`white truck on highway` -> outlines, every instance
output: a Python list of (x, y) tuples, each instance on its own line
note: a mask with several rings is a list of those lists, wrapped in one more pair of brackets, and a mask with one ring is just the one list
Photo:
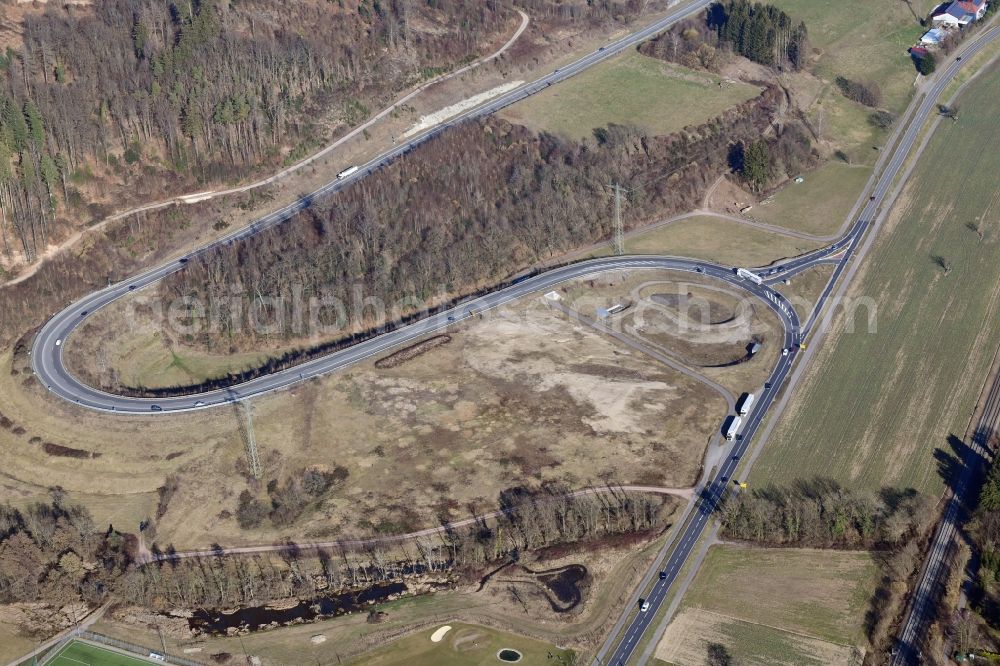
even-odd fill
[(733, 440), (742, 423), (742, 417), (738, 415), (729, 416), (723, 428), (723, 434), (727, 440)]
[(750, 410), (753, 404), (755, 397), (753, 393), (743, 393), (736, 405), (736, 410), (739, 415), (746, 415)]
[(749, 280), (755, 284), (759, 285), (763, 284), (763, 279), (755, 273), (747, 269), (743, 268), (736, 268), (735, 272), (738, 277)]
[(352, 166), (348, 168), (337, 174), (337, 179), (343, 179), (355, 173), (359, 170), (359, 166)]

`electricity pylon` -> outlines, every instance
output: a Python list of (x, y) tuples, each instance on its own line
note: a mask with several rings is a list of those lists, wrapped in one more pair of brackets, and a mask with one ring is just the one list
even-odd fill
[(623, 188), (616, 182), (608, 187), (614, 188), (615, 204), (614, 235), (612, 246), (616, 255), (621, 256), (625, 254), (624, 243), (624, 234), (623, 223), (621, 215), (621, 195)]
[(252, 416), (252, 409), (250, 403), (244, 399), (237, 402), (242, 409), (245, 417), (245, 435), (244, 439), (247, 461), (251, 475), (256, 479), (262, 478), (262, 469), (258, 447), (256, 442)]

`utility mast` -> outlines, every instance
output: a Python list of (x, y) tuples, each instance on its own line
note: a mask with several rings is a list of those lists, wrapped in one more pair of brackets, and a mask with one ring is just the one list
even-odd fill
[(245, 400), (241, 400), (237, 402), (241, 408), (245, 418), (244, 439), (247, 461), (251, 475), (256, 479), (262, 478), (262, 468), (258, 449), (255, 437), (252, 414), (252, 408), (249, 402)]
[(621, 256), (625, 254), (624, 243), (624, 235), (623, 224), (621, 216), (621, 194), (623, 189), (617, 182), (610, 186), (614, 188), (615, 204), (614, 235), (613, 242), (613, 248), (616, 255)]

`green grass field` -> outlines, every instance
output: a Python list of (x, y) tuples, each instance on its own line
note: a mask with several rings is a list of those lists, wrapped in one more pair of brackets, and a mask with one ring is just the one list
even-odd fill
[(871, 174), (871, 168), (849, 165), (837, 161), (829, 162), (813, 171), (802, 174), (804, 183), (790, 182), (773, 196), (767, 204), (755, 206), (750, 215), (759, 221), (817, 235), (831, 234), (839, 230)]
[(759, 94), (760, 88), (742, 83), (734, 83), (719, 87), (720, 77), (704, 72), (698, 72), (642, 55), (634, 51), (629, 51), (525, 100), (502, 112), (504, 117), (527, 126), (577, 139), (592, 137), (594, 128), (612, 123), (636, 125), (656, 134), (669, 134), (689, 125), (696, 125), (716, 116), (725, 110)]
[(657, 656), (666, 662), (679, 664), (704, 663), (710, 644), (722, 645), (738, 662), (746, 664), (815, 664), (846, 663), (845, 658), (858, 646), (864, 646), (863, 620), (878, 579), (878, 570), (869, 553), (799, 549), (769, 549), (732, 545), (717, 545), (711, 547), (683, 601), (680, 613), (671, 624), (657, 650)]
[[(725, 219), (709, 216), (695, 216), (634, 234), (626, 239), (626, 252), (632, 254), (663, 254), (703, 259), (731, 265), (765, 265), (784, 258), (794, 256), (815, 248), (821, 244), (780, 235)], [(612, 253), (609, 245), (593, 255), (606, 256)]]
[(144, 665), (157, 662), (136, 657), (131, 657), (121, 653), (91, 644), (78, 641), (71, 641), (59, 651), (55, 657), (46, 663), (49, 666), (131, 666)]
[(768, 549), (726, 545), (711, 547), (684, 601), (685, 605), (724, 614), (742, 620), (766, 623), (780, 629), (804, 634), (837, 644), (857, 644), (863, 640), (863, 618), (878, 578), (878, 570), (869, 553), (807, 549)]
[[(846, 665), (860, 662), (851, 660), (853, 649), (775, 628), (759, 622), (749, 622), (703, 611), (689, 609), (681, 612), (667, 630), (657, 652), (663, 663), (679, 666), (705, 665), (736, 662), (742, 666), (815, 666)], [(709, 657), (712, 646), (723, 651), (729, 658)]]
[(884, 144), (888, 131), (874, 128), (867, 120), (872, 110), (843, 96), (833, 82), (838, 76), (876, 84), (882, 92), (881, 107), (898, 114), (904, 109), (914, 94), (915, 70), (906, 50), (915, 43), (924, 30), (914, 15), (923, 16), (935, 6), (934, 0), (915, 0), (908, 5), (904, 2), (873, 3), (867, 0), (775, 0), (775, 4), (787, 12), (796, 20), (803, 20), (807, 27), (811, 46), (819, 54), (809, 70), (826, 84), (820, 91), (811, 90), (805, 80), (794, 82), (793, 87), (802, 89), (805, 99), (816, 99), (803, 109), (815, 129), (831, 148), (843, 151), (853, 164), (873, 165), (879, 154), (875, 148)]
[(450, 623), (451, 628), (438, 643), (429, 640), (437, 627), (419, 632), (394, 642), (383, 648), (365, 654), (353, 663), (382, 666), (401, 664), (408, 666), (459, 666), (494, 665), (504, 663), (497, 658), (497, 653), (504, 648), (514, 649), (523, 655), (521, 664), (544, 664), (548, 666), (567, 666), (572, 663), (572, 651), (562, 650), (550, 644), (480, 626), (457, 623)]
[(868, 121), (868, 116), (872, 113), (872, 109), (846, 99), (832, 84), (827, 84), (815, 103), (806, 110), (812, 124), (821, 134), (823, 139), (830, 142), (832, 146), (844, 153), (853, 165), (874, 166), (880, 154), (878, 148), (884, 145), (891, 130), (876, 129)]
[(963, 96), (961, 121), (940, 124), (872, 252), (865, 258), (865, 272), (852, 290), (853, 296), (873, 299), (878, 311), (876, 332), (868, 332), (866, 311), (860, 308), (853, 333), (839, 317), (812, 369), (754, 469), (753, 481), (785, 482), (800, 476), (827, 475), (861, 488), (908, 487), (938, 495), (945, 485), (941, 470), (953, 454), (949, 436), (963, 437), (1000, 338), (1000, 268), (998, 208), (1000, 197), (995, 176), (1000, 168), (1000, 128), (995, 121), (995, 100), (1000, 93), (1000, 70), (995, 68), (975, 81)]
[(831, 81), (838, 75), (857, 80), (869, 80), (879, 84), (883, 92), (886, 107), (897, 111), (902, 109), (909, 100), (916, 71), (906, 52), (908, 47), (914, 44), (925, 29), (920, 26), (918, 17), (926, 15), (937, 3), (932, 0), (914, 0), (911, 4), (916, 18), (904, 2), (873, 2), (865, 0), (774, 0), (773, 4), (784, 10), (794, 19), (805, 21), (811, 46), (820, 50), (821, 54), (814, 70), (817, 74)]

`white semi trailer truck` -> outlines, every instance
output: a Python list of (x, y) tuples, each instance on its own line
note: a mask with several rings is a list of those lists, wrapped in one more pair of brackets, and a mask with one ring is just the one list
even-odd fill
[(763, 284), (763, 280), (760, 276), (753, 272), (747, 269), (743, 268), (738, 268), (734, 271), (738, 277), (749, 280), (755, 284), (759, 285)]
[(734, 439), (742, 423), (742, 417), (738, 415), (729, 416), (723, 429), (723, 433), (726, 439), (730, 440)]

